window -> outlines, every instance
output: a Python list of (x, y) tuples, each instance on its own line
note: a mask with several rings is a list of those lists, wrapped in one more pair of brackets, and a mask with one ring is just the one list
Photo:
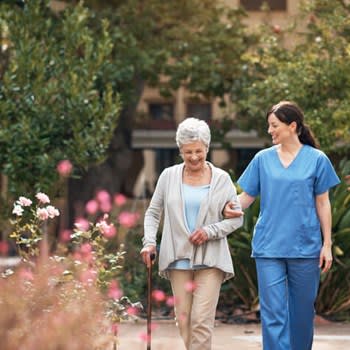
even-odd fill
[(148, 109), (147, 116), (140, 117), (136, 122), (136, 128), (144, 129), (161, 130), (171, 130), (176, 128), (176, 124), (174, 118), (174, 103), (160, 103), (148, 103)]
[(188, 103), (186, 107), (186, 116), (189, 117), (194, 117), (202, 120), (209, 121), (211, 120), (212, 111), (212, 107), (210, 103)]
[(171, 103), (150, 103), (149, 106), (149, 113), (151, 117), (152, 120), (160, 120), (173, 121), (174, 119), (174, 105)]
[(261, 7), (265, 4), (268, 6), (270, 10), (275, 11), (286, 11), (287, 9), (287, 0), (241, 0), (240, 3), (247, 11), (261, 11)]

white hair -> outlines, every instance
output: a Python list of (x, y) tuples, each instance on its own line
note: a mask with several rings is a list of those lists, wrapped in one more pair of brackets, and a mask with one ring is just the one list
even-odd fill
[(178, 126), (176, 134), (176, 142), (178, 147), (181, 148), (182, 145), (192, 143), (197, 141), (201, 141), (208, 149), (210, 144), (211, 139), (211, 135), (209, 127), (207, 123), (203, 120), (192, 118), (187, 118), (181, 122)]

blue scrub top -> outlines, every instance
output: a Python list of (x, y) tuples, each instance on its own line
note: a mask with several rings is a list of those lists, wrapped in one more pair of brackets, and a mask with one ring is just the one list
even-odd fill
[(283, 167), (277, 152), (277, 146), (273, 146), (257, 153), (244, 172), (238, 180), (238, 183), (245, 192), (254, 197), (260, 195), (260, 213), (254, 231), (252, 243), (252, 257), (291, 258), (315, 258), (319, 257), (322, 241), (320, 222), (317, 215), (315, 199), (316, 195), (322, 194), (340, 182), (338, 177), (329, 159), (323, 152), (308, 145), (303, 145), (296, 157), (287, 168)]

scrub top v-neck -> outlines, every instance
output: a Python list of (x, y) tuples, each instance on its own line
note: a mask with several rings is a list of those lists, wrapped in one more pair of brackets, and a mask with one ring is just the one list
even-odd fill
[(254, 197), (260, 195), (260, 213), (254, 231), (252, 246), (252, 257), (297, 258), (317, 258), (320, 252), (322, 241), (320, 225), (316, 209), (315, 196), (323, 193), (340, 182), (328, 157), (321, 151), (307, 145), (303, 145), (296, 156), (287, 167), (283, 165), (277, 151), (277, 146), (270, 147), (257, 153), (239, 179), (238, 184), (248, 194)]

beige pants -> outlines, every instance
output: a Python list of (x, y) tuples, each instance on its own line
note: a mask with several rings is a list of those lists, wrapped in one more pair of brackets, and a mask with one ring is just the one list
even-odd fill
[[(216, 309), (219, 297), (220, 290), (224, 275), (223, 271), (215, 268), (210, 268), (192, 271), (188, 270), (170, 270), (170, 278), (172, 289), (175, 299), (175, 313), (178, 326), (187, 350), (211, 350), (212, 335), (214, 326)], [(193, 292), (187, 290), (192, 283), (195, 287)]]

